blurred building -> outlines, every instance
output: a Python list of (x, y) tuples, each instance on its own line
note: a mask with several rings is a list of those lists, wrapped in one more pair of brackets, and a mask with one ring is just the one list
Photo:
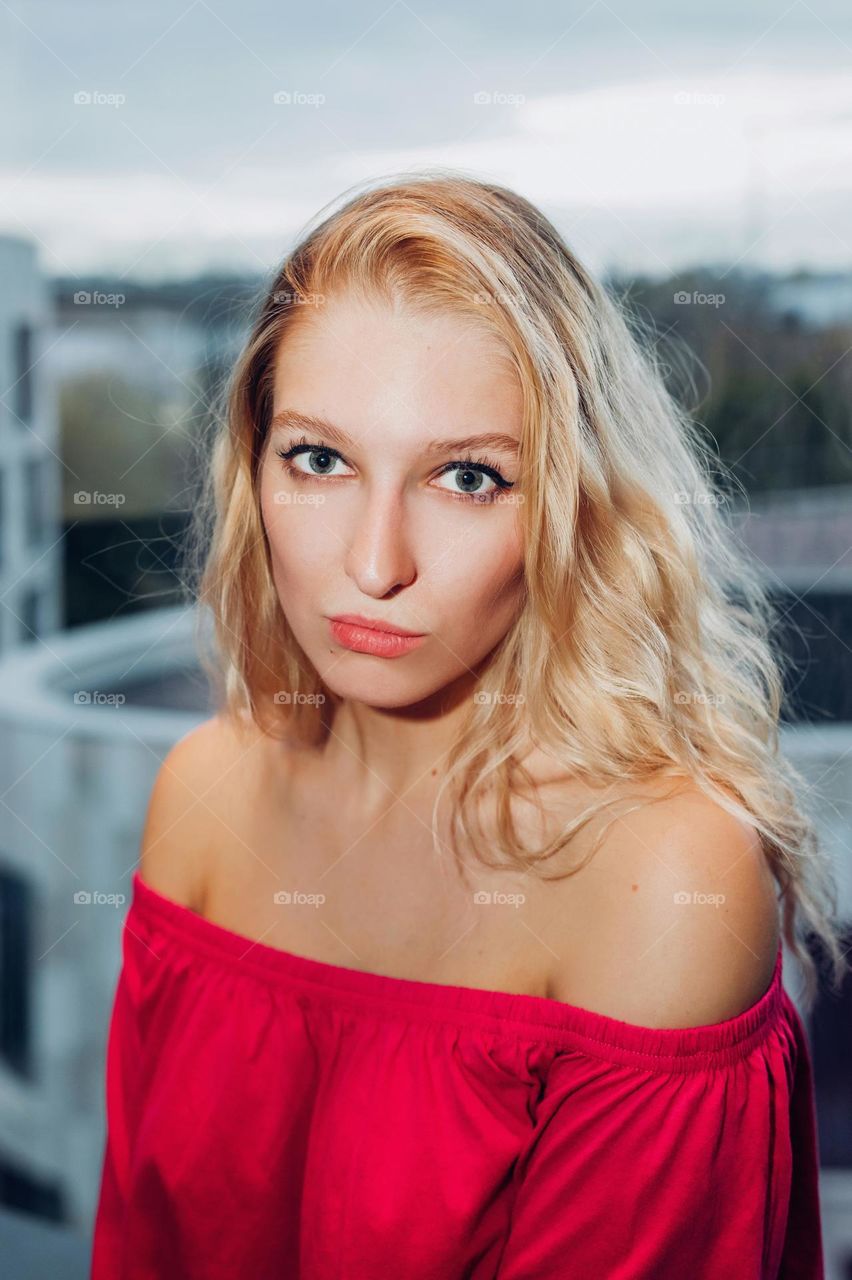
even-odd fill
[(0, 652), (56, 630), (61, 614), (61, 462), (59, 457), (56, 394), (45, 356), (53, 318), (49, 286), (39, 270), (35, 246), (29, 241), (4, 235), (0, 239), (0, 386), (0, 565)]
[(852, 316), (852, 273), (841, 271), (821, 273), (803, 272), (788, 276), (770, 277), (769, 302), (776, 314), (795, 317), (801, 324), (816, 328), (822, 328), (833, 325), (848, 325)]
[(104, 1134), (104, 1057), (107, 1022), (120, 960), (120, 936), (148, 798), (161, 759), (176, 740), (207, 715), (206, 686), (194, 663), (193, 613), (173, 608), (59, 634), (50, 644), (21, 647), (0, 662), (0, 795), (0, 982), (3, 996), (0, 1023), (0, 1203), (88, 1231), (98, 1184)]
[[(736, 517), (738, 532), (756, 560), (780, 610), (779, 644), (791, 660), (793, 679), (787, 690), (789, 727), (784, 732), (786, 752), (811, 784), (822, 844), (831, 854), (838, 887), (838, 914), (846, 926), (844, 944), (852, 955), (852, 656), (852, 486), (835, 486), (764, 494)], [(816, 1085), (827, 1280), (847, 1280), (852, 1273), (852, 984), (848, 980), (840, 997), (821, 996), (808, 1022)]]

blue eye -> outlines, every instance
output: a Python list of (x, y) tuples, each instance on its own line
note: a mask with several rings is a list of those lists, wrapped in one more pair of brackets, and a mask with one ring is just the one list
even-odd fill
[(452, 463), (440, 474), (439, 479), (452, 476), (450, 491), (461, 495), (465, 494), (477, 497), (483, 497), (497, 490), (501, 487), (497, 480), (491, 475), (485, 472), (483, 468), (464, 463)]
[[(448, 463), (442, 468), (437, 480), (452, 476), (452, 483), (435, 485), (456, 498), (483, 503), (493, 502), (498, 494), (512, 489), (515, 483), (507, 481), (498, 470), (485, 459), (466, 458)], [(281, 459), (290, 475), (311, 481), (320, 481), (326, 477), (334, 478), (354, 474), (351, 468), (341, 471), (334, 470), (337, 464), (347, 468), (344, 458), (337, 450), (320, 442), (309, 442), (303, 437), (299, 442), (286, 449), (276, 448), (275, 453)], [(299, 465), (296, 460), (305, 457), (306, 466)]]
[[(287, 450), (276, 449), (277, 454), (286, 464), (290, 473), (311, 478), (319, 478), (335, 474), (332, 468), (336, 462), (343, 463), (343, 458), (337, 451), (321, 444), (311, 445), (306, 443), (296, 445)], [(309, 469), (302, 468), (296, 460), (305, 456)]]

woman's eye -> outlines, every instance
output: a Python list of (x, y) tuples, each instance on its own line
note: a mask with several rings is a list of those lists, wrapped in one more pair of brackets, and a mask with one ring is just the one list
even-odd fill
[[(329, 449), (321, 447), (292, 449), (282, 455), (292, 470), (304, 475), (321, 477), (345, 474), (345, 464), (341, 456), (337, 453)], [(337, 464), (341, 464), (344, 469), (342, 473), (334, 470)]]
[(498, 489), (504, 487), (482, 469), (468, 464), (453, 464), (437, 478), (442, 481), (446, 479), (450, 483), (441, 486), (456, 494), (463, 495), (467, 494), (476, 497), (489, 496)]
[[(480, 501), (493, 501), (499, 492), (505, 492), (513, 488), (513, 483), (506, 481), (496, 469), (489, 465), (467, 461), (448, 464), (437, 478), (441, 487), (455, 496)], [(287, 449), (276, 449), (277, 454), (290, 473), (312, 479), (318, 479), (355, 474), (337, 451), (329, 446), (300, 442)]]

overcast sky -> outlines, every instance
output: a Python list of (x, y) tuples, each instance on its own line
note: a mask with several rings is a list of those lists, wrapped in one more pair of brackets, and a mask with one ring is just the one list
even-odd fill
[(232, 0), (153, 0), (125, 7), (114, 0), (0, 1), (2, 155), (0, 159), (0, 231), (38, 240), (44, 269), (67, 275), (107, 269), (131, 279), (187, 275), (207, 266), (266, 271), (324, 206), (366, 183), (403, 170), (448, 166), (507, 184), (541, 205), (588, 265), (663, 273), (694, 263), (849, 269), (852, 254), (852, 6), (845, 0), (780, 3), (721, 0), (699, 13), (659, 0), (605, 0), (568, 6), (543, 0), (492, 0), (450, 4), (341, 0), (313, 5)]

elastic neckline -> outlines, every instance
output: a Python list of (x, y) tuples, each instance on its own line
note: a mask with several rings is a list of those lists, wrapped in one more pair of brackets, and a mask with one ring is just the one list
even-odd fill
[(750, 1008), (722, 1022), (685, 1028), (649, 1028), (547, 997), (439, 983), (385, 975), (318, 960), (255, 941), (206, 918), (190, 908), (166, 897), (144, 881), (137, 869), (132, 876), (133, 897), (125, 926), (132, 935), (132, 919), (161, 927), (191, 948), (268, 982), (293, 987), (347, 1006), (455, 1022), (464, 1025), (483, 1025), (533, 1038), (581, 1048), (586, 1052), (612, 1060), (689, 1069), (740, 1058), (770, 1031), (786, 1004), (782, 980), (783, 944), (779, 943), (773, 974), (766, 992)]

